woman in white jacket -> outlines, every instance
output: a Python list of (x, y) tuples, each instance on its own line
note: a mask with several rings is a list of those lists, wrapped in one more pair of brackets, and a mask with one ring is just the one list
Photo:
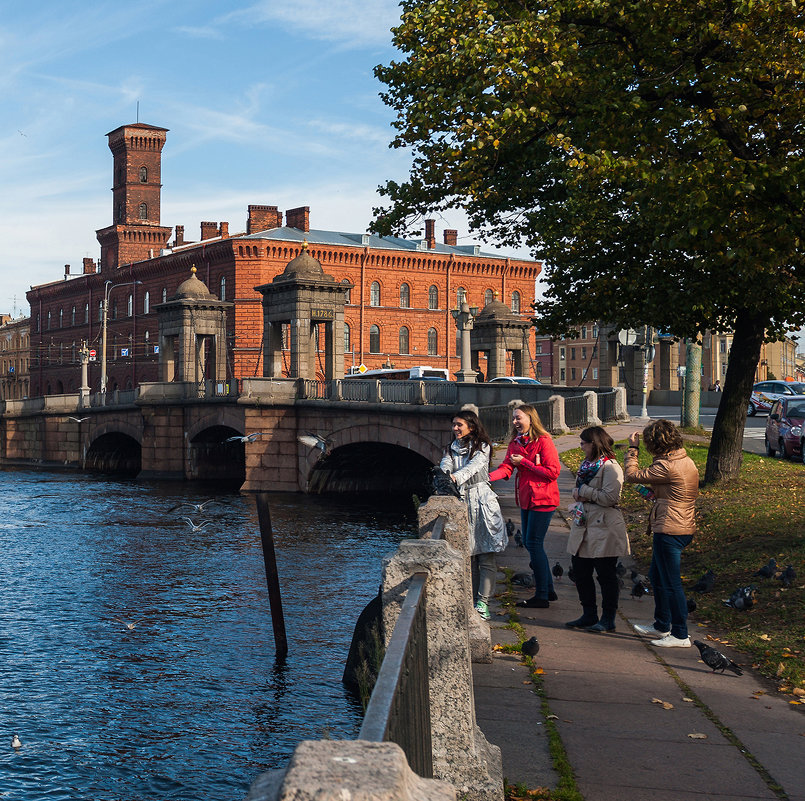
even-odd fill
[(505, 524), (497, 498), (490, 485), (488, 472), (491, 453), (491, 441), (477, 415), (469, 410), (461, 410), (453, 416), (452, 429), (455, 439), (445, 451), (439, 467), (450, 474), (467, 506), (469, 522), (469, 545), (473, 560), (473, 573), (478, 575), (475, 609), (486, 621), (490, 618), (488, 603), (494, 589), (497, 570), (495, 553), (505, 550), (507, 542)]
[[(581, 628), (598, 633), (615, 631), (615, 618), (618, 606), (619, 584), (616, 568), (618, 557), (628, 554), (630, 549), (624, 518), (618, 506), (623, 482), (623, 472), (615, 457), (612, 439), (601, 426), (593, 426), (583, 430), (580, 435), (581, 447), (585, 457), (577, 473), (573, 497), (582, 507), (581, 513), (573, 515), (567, 549), (570, 553), (576, 586), (583, 612), (581, 617), (565, 624), (571, 628)], [(595, 570), (601, 590), (602, 613), (599, 621), (593, 575)]]

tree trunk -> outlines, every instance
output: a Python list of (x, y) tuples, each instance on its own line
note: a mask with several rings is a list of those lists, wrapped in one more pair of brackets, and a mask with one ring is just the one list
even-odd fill
[(748, 406), (767, 322), (764, 316), (753, 314), (747, 310), (742, 310), (737, 316), (724, 387), (714, 426), (706, 464), (704, 480), (705, 484), (736, 478), (739, 472), (742, 460), (742, 441)]
[(700, 424), (701, 380), (702, 358), (702, 347), (694, 340), (689, 338), (686, 342), (686, 369), (684, 391), (682, 426), (688, 428), (697, 428)]

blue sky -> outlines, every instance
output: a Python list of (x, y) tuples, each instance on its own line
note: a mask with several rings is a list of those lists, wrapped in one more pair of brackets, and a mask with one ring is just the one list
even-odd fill
[[(83, 256), (99, 257), (95, 230), (111, 224), (112, 157), (104, 134), (135, 119), (139, 100), (139, 121), (170, 129), (163, 155), (162, 225), (184, 224), (187, 239), (198, 239), (200, 220), (229, 221), (231, 233), (244, 231), (249, 203), (311, 208), (311, 227), (362, 232), (369, 223), (379, 183), (405, 177), (410, 160), (405, 152), (390, 150), (392, 112), (382, 102), (372, 68), (393, 58), (390, 29), (400, 19), (394, 0), (259, 0), (253, 4), (179, 0), (146, 0), (134, 3), (39, 0), (7, 6), (0, 22), (0, 85), (4, 102), (0, 132), (0, 206), (4, 246), (0, 255), (0, 311), (27, 312), (24, 295), (29, 286), (61, 279), (66, 262), (79, 273)], [(463, 215), (456, 213), (437, 220), (437, 236), (443, 227), (458, 227), (461, 238), (468, 234)]]

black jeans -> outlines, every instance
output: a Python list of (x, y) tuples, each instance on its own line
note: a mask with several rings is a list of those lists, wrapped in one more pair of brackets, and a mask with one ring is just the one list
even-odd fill
[(578, 596), (585, 614), (597, 614), (596, 591), (592, 573), (595, 571), (601, 589), (602, 609), (601, 621), (614, 625), (616, 612), (618, 607), (619, 585), (616, 569), (618, 557), (585, 558), (574, 555), (571, 559)]

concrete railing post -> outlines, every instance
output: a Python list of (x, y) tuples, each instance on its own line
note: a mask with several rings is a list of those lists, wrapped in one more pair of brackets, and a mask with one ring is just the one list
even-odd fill
[(304, 741), (298, 745), (286, 768), (263, 773), (253, 782), (246, 801), (347, 801), (354, 798), (363, 801), (456, 801), (456, 790), (445, 782), (433, 779), (423, 779), (411, 771), (401, 748), (393, 743), (373, 743), (362, 741), (324, 740), (320, 741)]
[(445, 540), (420, 539), (403, 541), (394, 555), (384, 560), (382, 594), (384, 629), (388, 638), (393, 630), (412, 575), (418, 572), (428, 572), (426, 608), (432, 751), (434, 776), (450, 782), (461, 796), (473, 801), (503, 801), (502, 763), (500, 749), (488, 742), (476, 723), (468, 625), (465, 557)]
[(598, 394), (593, 391), (588, 391), (584, 393), (586, 405), (586, 411), (585, 415), (586, 425), (591, 426), (600, 426), (602, 421), (598, 415)]
[(627, 399), (625, 387), (614, 387), (615, 395), (615, 416), (616, 420), (629, 420), (629, 415), (627, 409)]
[(565, 421), (565, 404), (564, 397), (559, 395), (551, 395), (548, 400), (551, 405), (552, 434), (559, 434), (564, 433), (568, 430)]

